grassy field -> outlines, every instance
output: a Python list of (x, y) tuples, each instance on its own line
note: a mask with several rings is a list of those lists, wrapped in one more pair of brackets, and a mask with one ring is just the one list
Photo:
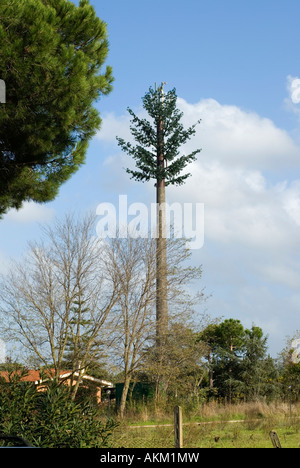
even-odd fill
[[(283, 448), (300, 448), (300, 407), (293, 406), (291, 413), (289, 405), (281, 404), (276, 405), (254, 404), (245, 404), (234, 406), (220, 407), (213, 405), (204, 407), (199, 411), (184, 415), (183, 442), (184, 448), (273, 448), (269, 434), (270, 430), (276, 430)], [(113, 448), (174, 448), (174, 433), (172, 415), (167, 416), (161, 414), (156, 417), (143, 415), (139, 418), (136, 416), (122, 421), (112, 437), (111, 444)]]

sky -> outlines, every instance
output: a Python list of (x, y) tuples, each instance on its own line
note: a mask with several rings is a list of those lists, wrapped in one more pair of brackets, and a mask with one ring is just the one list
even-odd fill
[(183, 125), (188, 126), (201, 119), (194, 136), (184, 148), (184, 152), (202, 148), (197, 160), (188, 168), (192, 175), (183, 187), (167, 187), (167, 202), (204, 204), (204, 246), (192, 251), (191, 264), (202, 265), (203, 272), (200, 287), (204, 287), (208, 298), (205, 304), (206, 313), (213, 317), (239, 319), (245, 327), (260, 326), (268, 337), (268, 350), (274, 358), (285, 347), (287, 337), (293, 337), (300, 328), (300, 67), (299, 55), (300, 31), (299, 25), (300, 5), (299, 0), (185, 0), (154, 0), (150, 2), (114, 0), (108, 2), (92, 0), (98, 16), (107, 23), (110, 50), (106, 63), (112, 66), (115, 79), (113, 92), (95, 104), (102, 117), (102, 127), (90, 143), (85, 164), (61, 189), (55, 201), (42, 205), (27, 202), (20, 211), (10, 210), (0, 222), (0, 271), (5, 272), (11, 258), (18, 258), (26, 251), (28, 240), (39, 239), (42, 225), (71, 212), (96, 211), (98, 204), (106, 202), (118, 205), (119, 195), (127, 195), (128, 203), (141, 202), (148, 205), (155, 200), (155, 189), (152, 183), (142, 184), (131, 180), (124, 168), (133, 164), (117, 145), (115, 136), (130, 140), (128, 106), (139, 115), (144, 116), (141, 99), (151, 86), (166, 82), (165, 91), (176, 88), (179, 109), (183, 112)]

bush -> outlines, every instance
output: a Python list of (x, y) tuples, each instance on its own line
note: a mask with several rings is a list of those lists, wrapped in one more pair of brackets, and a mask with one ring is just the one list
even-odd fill
[(99, 420), (96, 408), (87, 401), (81, 404), (72, 401), (68, 387), (52, 381), (45, 391), (38, 392), (34, 384), (22, 381), (18, 372), (18, 376), (11, 374), (8, 382), (0, 378), (0, 432), (10, 435), (20, 436), (32, 443), (34, 446), (46, 448), (99, 448), (108, 446), (110, 437), (117, 424), (111, 420), (104, 422)]

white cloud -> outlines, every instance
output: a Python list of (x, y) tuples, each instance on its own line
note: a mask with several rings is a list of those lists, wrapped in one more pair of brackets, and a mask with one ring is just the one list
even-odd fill
[(18, 210), (14, 209), (9, 210), (5, 216), (4, 214), (3, 221), (11, 221), (19, 223), (29, 223), (38, 221), (39, 222), (48, 222), (53, 218), (54, 214), (54, 209), (48, 207), (44, 205), (31, 202), (24, 202), (22, 208)]
[(299, 132), (300, 110), (300, 78), (289, 75), (287, 77), (287, 91), (288, 95), (284, 101), (284, 104), (287, 111), (297, 116), (298, 120), (297, 126), (293, 132), (294, 134), (294, 138), (299, 141)]
[(289, 97), (292, 103), (295, 104), (299, 104), (300, 102), (300, 79), (297, 77), (292, 77), (290, 74), (287, 79), (288, 81), (288, 87)]
[(191, 167), (192, 176), (184, 186), (179, 188), (173, 187), (168, 189), (168, 197), (171, 202), (178, 201), (184, 202), (191, 201), (204, 203), (205, 209), (205, 241), (212, 241), (224, 244), (240, 245), (249, 248), (254, 248), (271, 252), (279, 249), (286, 252), (298, 247), (300, 215), (300, 183), (281, 183), (271, 184), (261, 172), (237, 168), (229, 168), (219, 163), (203, 164), (199, 161)]
[(129, 113), (125, 115), (121, 116), (117, 116), (113, 113), (108, 113), (103, 118), (100, 130), (97, 132), (96, 137), (99, 141), (106, 142), (116, 142), (116, 136), (121, 137), (128, 140), (131, 138), (130, 127), (130, 117)]
[(296, 180), (291, 183), (289, 187), (285, 186), (282, 191), (282, 201), (283, 207), (289, 216), (291, 220), (293, 220), (296, 225), (300, 227), (300, 180)]
[(283, 264), (278, 264), (274, 263), (276, 264), (271, 264), (262, 266), (261, 270), (262, 274), (266, 276), (267, 279), (273, 283), (275, 283), (287, 286), (291, 290), (298, 291), (300, 283), (300, 274), (299, 265), (292, 266)]
[(255, 113), (245, 111), (235, 106), (222, 105), (213, 99), (205, 99), (195, 104), (190, 104), (179, 98), (178, 103), (180, 108), (184, 113), (184, 120), (187, 125), (191, 125), (201, 117), (201, 123), (197, 131), (197, 135), (189, 143), (188, 148), (202, 147), (203, 151), (200, 155), (199, 159), (204, 162), (218, 161), (229, 166), (260, 170), (277, 170), (287, 166), (300, 167), (300, 149), (294, 142), (287, 132), (279, 128), (269, 119), (261, 117)]

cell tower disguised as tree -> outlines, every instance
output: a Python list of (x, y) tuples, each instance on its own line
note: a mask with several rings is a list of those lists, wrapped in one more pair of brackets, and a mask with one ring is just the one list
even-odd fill
[(176, 108), (177, 98), (175, 89), (164, 94), (163, 83), (158, 87), (150, 88), (143, 98), (143, 106), (152, 120), (140, 119), (130, 108), (128, 111), (132, 117), (130, 129), (137, 144), (135, 146), (117, 137), (119, 146), (127, 153), (135, 159), (137, 170), (126, 169), (134, 180), (145, 182), (155, 178), (157, 209), (157, 232), (156, 291), (156, 331), (158, 343), (166, 333), (168, 328), (167, 276), (167, 265), (165, 187), (169, 185), (182, 185), (191, 174), (182, 172), (188, 164), (196, 159), (196, 154), (200, 152), (199, 148), (188, 155), (180, 155), (179, 149), (184, 144), (195, 134), (195, 127), (199, 122), (185, 130), (180, 120), (184, 114)]

